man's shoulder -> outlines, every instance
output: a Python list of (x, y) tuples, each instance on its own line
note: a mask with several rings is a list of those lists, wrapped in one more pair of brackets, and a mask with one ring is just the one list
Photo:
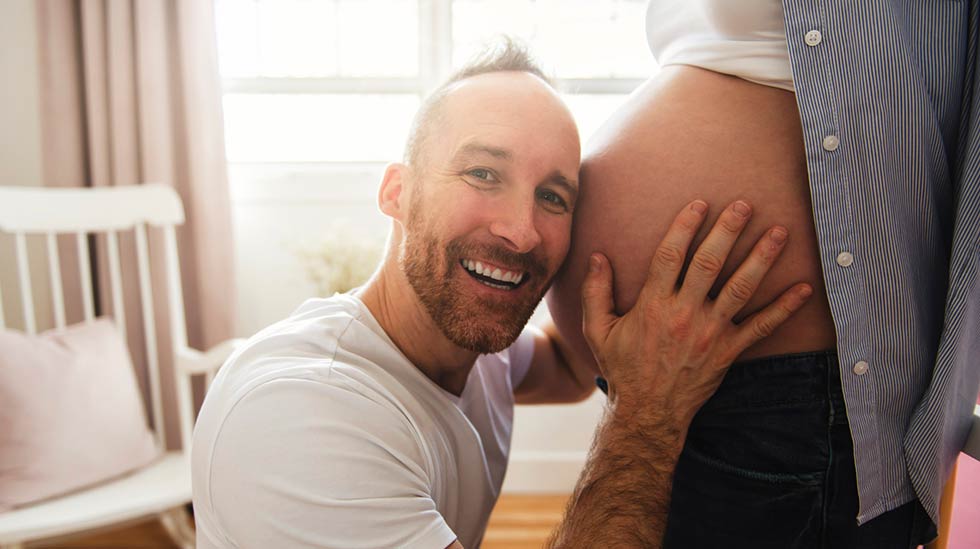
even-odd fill
[(265, 328), (249, 338), (227, 361), (215, 382), (218, 387), (230, 384), (238, 384), (284, 376), (289, 377), (331, 368), (337, 360), (350, 359), (349, 354), (339, 352), (347, 343), (358, 338), (376, 341), (379, 337), (363, 322), (363, 311), (352, 296), (336, 295), (330, 298), (309, 299), (288, 317)]
[(362, 307), (351, 296), (336, 295), (332, 298), (308, 300), (290, 316), (262, 330), (247, 340), (224, 364), (209, 389), (199, 421), (225, 417), (239, 401), (258, 390), (270, 401), (279, 398), (296, 398), (301, 394), (313, 394), (325, 392), (346, 392), (375, 401), (390, 400), (388, 386), (392, 384), (382, 365), (399, 356), (392, 352), (383, 334), (378, 334), (364, 317)]
[[(221, 435), (228, 441), (235, 438), (227, 435), (228, 425), (244, 418), (267, 417), (271, 420), (261, 425), (250, 419), (246, 422), (253, 432), (265, 430), (267, 436), (279, 436), (288, 431), (290, 422), (303, 417), (343, 417), (369, 430), (392, 429), (411, 435), (411, 424), (403, 420), (405, 403), (394, 397), (393, 382), (378, 363), (386, 360), (378, 334), (365, 324), (357, 303), (349, 301), (349, 296), (334, 296), (333, 298), (308, 300), (289, 317), (266, 328), (249, 339), (223, 366), (208, 391), (197, 421), (195, 443), (213, 444)], [(374, 349), (368, 353), (362, 349)]]
[[(415, 489), (426, 476), (436, 473), (416, 426), (405, 412), (404, 404), (391, 396), (391, 391), (370, 369), (336, 357), (323, 358), (322, 347), (308, 352), (265, 352), (247, 360), (239, 378), (228, 378), (209, 391), (195, 429), (192, 450), (192, 468), (195, 508), (200, 507), (205, 532), (227, 529), (248, 540), (249, 523), (239, 514), (259, 509), (276, 514), (298, 509), (319, 513), (320, 520), (335, 520), (344, 513), (335, 507), (325, 516), (323, 506), (304, 507), (305, 503), (333, 498), (354, 505), (359, 500), (370, 500), (374, 489)], [(292, 510), (280, 508), (282, 494), (268, 488), (290, 486)]]

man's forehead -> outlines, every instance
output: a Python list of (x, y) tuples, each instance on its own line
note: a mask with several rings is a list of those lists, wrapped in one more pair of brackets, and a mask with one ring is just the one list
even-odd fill
[(578, 132), (573, 118), (561, 99), (545, 81), (529, 73), (514, 71), (481, 74), (463, 79), (447, 89), (433, 118), (427, 145), (436, 156), (430, 158), (439, 162), (459, 163), (478, 157), (527, 166), (532, 165), (539, 169), (559, 172), (565, 180), (575, 182), (580, 156)]
[(460, 145), (453, 156), (458, 157), (476, 156), (485, 155), (502, 160), (508, 161), (513, 160), (514, 154), (510, 149), (503, 146), (497, 146), (476, 141), (466, 141)]
[(570, 112), (562, 100), (547, 83), (532, 74), (515, 72), (480, 74), (457, 83), (459, 87), (448, 91), (438, 117), (442, 129), (461, 133), (460, 138), (465, 139), (468, 133), (480, 133), (513, 130), (533, 132), (539, 135), (543, 132), (550, 132), (551, 138), (559, 138), (566, 134), (577, 139), (577, 130)]
[(525, 117), (536, 114), (549, 114), (568, 113), (567, 107), (555, 91), (545, 82), (532, 74), (514, 71), (507, 71), (477, 75), (462, 80), (447, 88), (443, 100), (444, 114), (456, 121), (475, 120), (486, 120), (491, 121), (496, 118), (516, 115)]

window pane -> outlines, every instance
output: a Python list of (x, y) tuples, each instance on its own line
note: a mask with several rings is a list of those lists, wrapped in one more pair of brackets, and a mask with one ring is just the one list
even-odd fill
[(536, 58), (559, 78), (646, 78), (657, 66), (647, 47), (645, 35), (645, 0), (455, 0), (453, 4), (453, 62), (456, 67), (463, 64), (489, 40), (500, 34), (507, 34), (521, 38), (529, 44)]
[(258, 23), (258, 3), (238, 0), (217, 0), (215, 4), (215, 19), (220, 71), (223, 77), (248, 77), (257, 75), (259, 71), (257, 64), (259, 54), (257, 37)]
[(577, 94), (563, 94), (563, 98), (571, 111), (578, 127), (583, 148), (595, 132), (614, 112), (627, 99), (628, 95), (610, 94), (597, 94), (593, 95)]
[(355, 95), (225, 94), (224, 101), (226, 150), (229, 162), (317, 162), (326, 161), (345, 162), (396, 161), (400, 159), (412, 118), (419, 105), (417, 95)]
[(216, 0), (216, 23), (222, 76), (228, 78), (255, 77), (354, 77), (365, 76), (384, 77), (415, 76), (418, 72), (418, 6), (416, 0)]

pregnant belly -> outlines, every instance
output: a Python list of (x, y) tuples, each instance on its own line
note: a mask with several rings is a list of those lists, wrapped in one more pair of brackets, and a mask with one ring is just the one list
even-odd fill
[(581, 176), (581, 195), (576, 207), (572, 246), (564, 270), (558, 275), (548, 301), (556, 325), (572, 347), (580, 352), (588, 351), (581, 334), (580, 290), (590, 252), (599, 251), (608, 256), (615, 271), (615, 304), (620, 313), (632, 307), (638, 295), (654, 251), (675, 215), (689, 202), (700, 197), (711, 207), (707, 221), (696, 242), (700, 241), (726, 204), (741, 198), (753, 206), (753, 217), (722, 271), (721, 282), (731, 274), (765, 230), (778, 223), (788, 229), (790, 236), (785, 251), (741, 314), (740, 319), (760, 309), (797, 281), (809, 282), (816, 291), (806, 306), (768, 338), (745, 351), (740, 359), (836, 347), (834, 329), (826, 299), (812, 217), (799, 116), (792, 93), (692, 67), (667, 67), (636, 91), (586, 145)]

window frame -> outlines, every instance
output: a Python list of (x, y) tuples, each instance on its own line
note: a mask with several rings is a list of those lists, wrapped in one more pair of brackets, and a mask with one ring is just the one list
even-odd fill
[[(222, 78), (222, 94), (334, 94), (400, 94), (415, 94), (422, 100), (451, 74), (452, 68), (453, 38), (452, 8), (453, 0), (418, 0), (418, 15), (419, 41), (418, 46), (419, 74), (415, 77), (278, 77)], [(601, 77), (597, 78), (553, 78), (556, 89), (562, 94), (578, 94), (601, 95), (607, 94), (626, 95), (635, 90), (645, 80), (637, 78), (622, 78)], [(270, 161), (246, 162), (248, 163), (285, 164), (289, 162)], [(347, 164), (334, 160), (323, 160), (316, 163)]]

